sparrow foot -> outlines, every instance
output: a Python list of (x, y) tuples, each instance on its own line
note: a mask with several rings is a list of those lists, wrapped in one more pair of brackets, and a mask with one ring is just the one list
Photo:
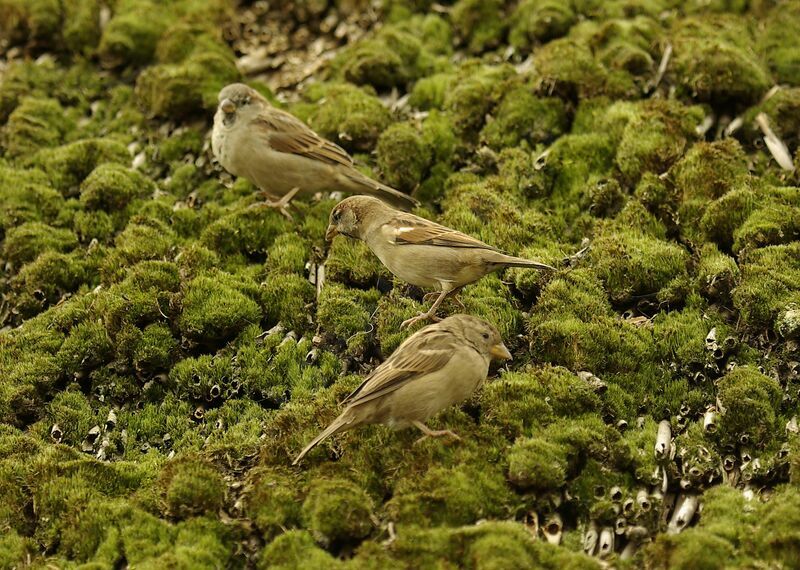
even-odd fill
[(249, 208), (253, 209), (268, 208), (276, 209), (290, 221), (294, 220), (287, 208), (291, 201), (300, 190), (300, 187), (295, 187), (286, 194), (279, 200), (275, 201), (271, 200), (266, 200), (249, 205)]
[(420, 421), (416, 421), (412, 424), (422, 431), (423, 435), (415, 441), (415, 445), (430, 437), (434, 438), (447, 436), (455, 440), (460, 441), (461, 439), (459, 436), (450, 430), (432, 430)]
[(416, 316), (406, 320), (401, 323), (400, 328), (401, 330), (405, 328), (409, 327), (421, 321), (428, 320), (435, 322), (438, 322), (442, 320), (441, 318), (437, 317), (433, 311), (430, 311), (421, 313)]

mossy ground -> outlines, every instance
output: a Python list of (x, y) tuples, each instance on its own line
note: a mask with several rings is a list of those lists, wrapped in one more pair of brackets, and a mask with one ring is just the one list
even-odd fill
[[(96, 568), (599, 568), (591, 538), (622, 532), (603, 556), (619, 567), (794, 567), (800, 557), (800, 439), (800, 194), (796, 172), (781, 170), (764, 146), (755, 117), (763, 111), (796, 160), (800, 101), (800, 5), (796, 2), (457, 0), (312, 1), (290, 2), (265, 14), (226, 0), (208, 2), (0, 0), (0, 420), (0, 567)], [(305, 18), (293, 41), (331, 31), (331, 21), (381, 23), (332, 55), (301, 88), (268, 95), (354, 154), (363, 170), (421, 198), (421, 212), (514, 253), (557, 265), (555, 274), (513, 269), (465, 288), (461, 297), (468, 311), (496, 323), (516, 357), (463, 406), (447, 410), (430, 423), (459, 433), (463, 439), (414, 442), (419, 434), (374, 426), (336, 436), (317, 448), (298, 469), (289, 467), (290, 459), (339, 411), (338, 402), (410, 333), (397, 326), (422, 307), (421, 292), (394, 279), (362, 245), (339, 238), (329, 250), (322, 237), (333, 200), (323, 197), (293, 204), (295, 224), (272, 211), (247, 208), (257, 199), (252, 184), (220, 175), (211, 164), (207, 140), (218, 87), (241, 78), (232, 46), (274, 20)], [(683, 533), (671, 534), (672, 501), (680, 493), (699, 494), (703, 509)], [(666, 419), (673, 435), (663, 455), (654, 448)], [(673, 52), (660, 82), (653, 81), (667, 45)], [(321, 293), (314, 287), (323, 261), (328, 269)], [(543, 539), (563, 524), (559, 547)], [(592, 247), (566, 265), (587, 237)]]

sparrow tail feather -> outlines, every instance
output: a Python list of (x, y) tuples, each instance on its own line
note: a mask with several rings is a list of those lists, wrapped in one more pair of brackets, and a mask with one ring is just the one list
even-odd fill
[(298, 455), (293, 461), (291, 465), (296, 465), (317, 445), (329, 437), (335, 434), (353, 427), (353, 418), (345, 412), (338, 417), (324, 430), (311, 441)]
[(515, 267), (532, 268), (540, 270), (550, 270), (555, 271), (555, 268), (546, 264), (513, 256), (505, 256), (505, 257), (502, 263), (508, 267)]
[(419, 205), (418, 201), (412, 197), (406, 194), (381, 183), (371, 179), (357, 171), (353, 173), (346, 173), (347, 178), (355, 184), (354, 192), (372, 196), (380, 199), (395, 207), (408, 211)]

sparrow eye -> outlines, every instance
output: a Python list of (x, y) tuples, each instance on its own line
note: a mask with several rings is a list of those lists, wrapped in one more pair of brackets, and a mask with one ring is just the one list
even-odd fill
[(482, 333), (482, 337), (486, 340), (490, 339), (489, 338), (489, 334), (487, 333)]
[(334, 212), (332, 218), (335, 222), (338, 222), (340, 220), (341, 216), (341, 211), (337, 210), (335, 211)]

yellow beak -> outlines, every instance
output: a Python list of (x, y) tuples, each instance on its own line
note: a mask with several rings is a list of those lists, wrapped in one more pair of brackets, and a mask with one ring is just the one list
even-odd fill
[(332, 241), (335, 236), (339, 233), (336, 226), (332, 224), (330, 224), (327, 228), (325, 235), (325, 240), (329, 242)]
[(227, 114), (233, 113), (236, 109), (236, 105), (229, 99), (225, 98), (220, 104), (221, 110)]
[(506, 346), (502, 342), (492, 346), (490, 350), (490, 354), (497, 359), (504, 360), (512, 360), (512, 356), (510, 352)]

